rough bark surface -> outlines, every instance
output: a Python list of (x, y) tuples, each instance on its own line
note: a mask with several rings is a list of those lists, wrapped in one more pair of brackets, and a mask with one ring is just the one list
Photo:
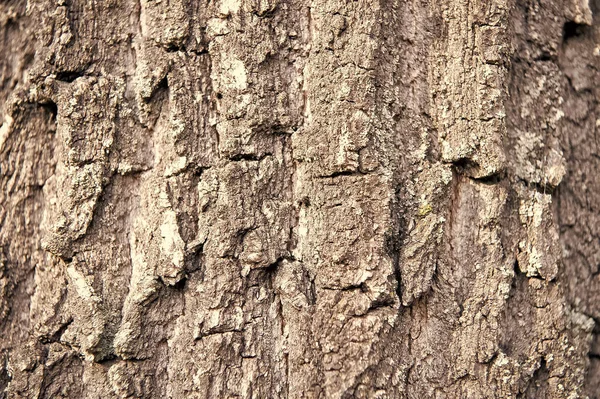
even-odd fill
[(591, 0), (56, 0), (0, 2), (0, 398), (600, 398), (600, 92), (600, 1)]

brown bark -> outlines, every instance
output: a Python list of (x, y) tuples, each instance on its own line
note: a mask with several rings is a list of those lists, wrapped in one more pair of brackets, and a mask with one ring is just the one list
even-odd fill
[(209, 0), (58, 0), (0, 2), (0, 398), (579, 398), (600, 396), (600, 211), (599, 84), (600, 78), (600, 3), (596, 0)]

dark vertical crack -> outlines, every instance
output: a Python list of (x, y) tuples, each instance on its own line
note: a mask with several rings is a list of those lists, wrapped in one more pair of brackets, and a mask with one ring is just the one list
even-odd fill
[(12, 379), (10, 374), (8, 370), (8, 353), (5, 352), (0, 355), (0, 399), (7, 399), (7, 390), (8, 386)]

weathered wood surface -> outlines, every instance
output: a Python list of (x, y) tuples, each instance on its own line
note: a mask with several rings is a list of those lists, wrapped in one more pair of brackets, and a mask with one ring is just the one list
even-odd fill
[(600, 259), (600, 115), (598, 87), (600, 75), (600, 24), (593, 18), (600, 8), (597, 0), (293, 0), (41, 0), (0, 2), (0, 398), (579, 398), (600, 396)]

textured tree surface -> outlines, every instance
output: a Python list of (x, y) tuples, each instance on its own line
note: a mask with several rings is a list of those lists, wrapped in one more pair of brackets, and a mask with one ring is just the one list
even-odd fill
[(600, 21), (600, 0), (583, 0), (3, 0), (0, 9), (0, 398), (600, 398), (600, 269)]

